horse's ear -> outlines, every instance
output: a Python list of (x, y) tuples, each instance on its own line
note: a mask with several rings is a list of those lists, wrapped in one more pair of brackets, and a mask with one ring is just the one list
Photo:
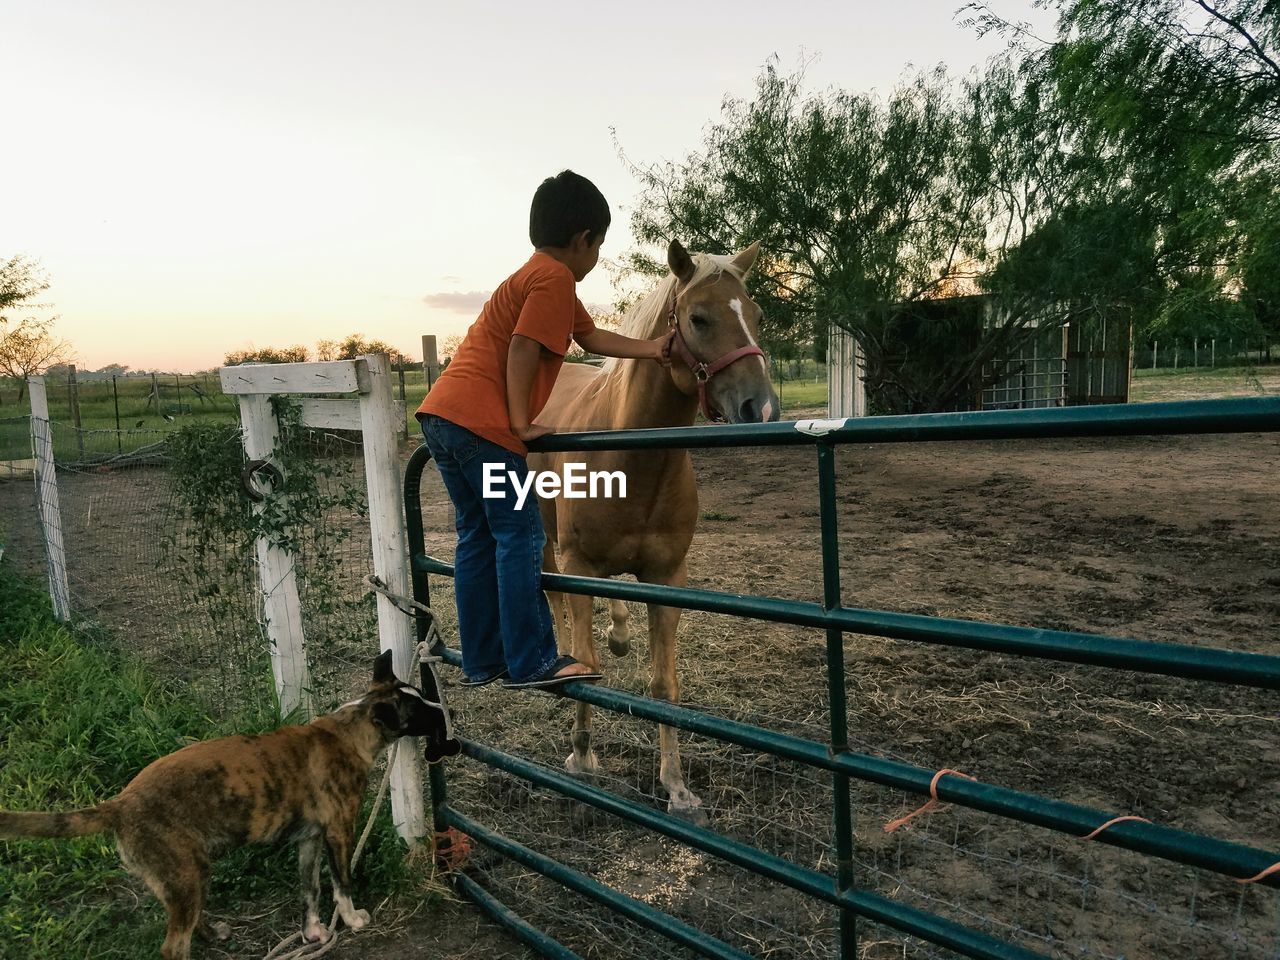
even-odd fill
[(744, 278), (751, 269), (757, 258), (759, 250), (759, 241), (757, 240), (741, 252), (735, 255), (732, 261), (735, 267)]
[(682, 283), (686, 283), (694, 276), (695, 266), (691, 257), (678, 240), (672, 238), (668, 250), (668, 263), (672, 272)]

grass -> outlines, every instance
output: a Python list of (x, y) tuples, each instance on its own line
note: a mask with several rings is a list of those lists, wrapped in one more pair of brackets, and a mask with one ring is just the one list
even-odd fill
[[(0, 808), (64, 810), (93, 805), (115, 795), (145, 764), (194, 740), (231, 732), (260, 732), (242, 725), (216, 726), (181, 692), (163, 686), (145, 664), (124, 654), (109, 633), (72, 628), (54, 621), (44, 589), (20, 577), (8, 562), (0, 563)], [(147, 890), (123, 871), (109, 834), (70, 840), (0, 840), (0, 957), (53, 960), (91, 956), (98, 960), (124, 960), (155, 953), (163, 936), (164, 912)], [(249, 847), (221, 859), (215, 867), (211, 885), (210, 913), (231, 924), (235, 937), (226, 947), (257, 952), (295, 930), (300, 906), (293, 849)], [(367, 906), (394, 890), (418, 904), (436, 890), (431, 873), (408, 862), (384, 804), (357, 871), (356, 901)], [(370, 788), (360, 823), (362, 828), (375, 792)]]

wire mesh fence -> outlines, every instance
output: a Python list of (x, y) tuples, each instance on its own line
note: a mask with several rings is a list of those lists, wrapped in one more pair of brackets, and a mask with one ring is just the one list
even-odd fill
[[(73, 613), (108, 626), (133, 650), (171, 678), (192, 688), (215, 715), (229, 717), (273, 711), (274, 691), (258, 566), (252, 538), (202, 526), (197, 506), (203, 490), (184, 486), (175, 469), (171, 431), (125, 431), (118, 439), (132, 454), (95, 461), (80, 459), (81, 437), (86, 451), (98, 447), (94, 433), (52, 423), (62, 540)], [(328, 509), (292, 544), (315, 703), (323, 711), (361, 685), (377, 643), (376, 608), (362, 578), (372, 571), (360, 443), (346, 436), (309, 430), (302, 442), (325, 467), (317, 482)], [(13, 459), (0, 474), (0, 539), (8, 557), (31, 575), (45, 576), (51, 533), (42, 522), (30, 461)], [(243, 454), (237, 425), (210, 425), (208, 439), (237, 464)], [(28, 417), (0, 423), (7, 434), (30, 430)]]
[[(1273, 849), (1280, 812), (1266, 786), (1279, 744), (1275, 693), (935, 648), (849, 634), (845, 654), (853, 750), (934, 769), (955, 766), (995, 783)], [(1054, 958), (1272, 960), (1280, 955), (1280, 898), (1274, 890), (957, 806), (943, 805), (890, 834), (884, 825), (921, 805), (916, 795), (855, 781), (854, 884)], [(835, 957), (835, 910), (615, 818), (468, 759), (448, 766), (449, 803), (473, 820), (758, 956)], [(1091, 523), (1064, 503), (1055, 511), (1011, 498), (981, 507), (989, 525), (1006, 509), (1024, 532), (1061, 514), (1069, 520), (1060, 539), (1027, 538), (1020, 553), (995, 531), (976, 536), (973, 519), (950, 498), (924, 497), (913, 507), (878, 505), (873, 533), (855, 470), (839, 494), (855, 505), (841, 534), (850, 552), (846, 573), (860, 604), (997, 620), (1007, 616), (993, 590), (958, 586), (942, 574), (975, 557), (991, 567), (1011, 595), (1031, 570), (1092, 569)], [(678, 658), (685, 706), (823, 743), (829, 737), (822, 637), (815, 631), (685, 611)], [(691, 734), (680, 734), (686, 784), (702, 797), (713, 829), (777, 857), (834, 876), (831, 777), (795, 764)], [(697, 585), (806, 599), (822, 580), (818, 550), (795, 547), (775, 517), (811, 516), (811, 493), (787, 492), (759, 523), (748, 520), (748, 493), (735, 487), (711, 494), (708, 508), (737, 504), (700, 531)], [(501, 899), (585, 957), (684, 956), (651, 934), (641, 940), (631, 924), (480, 848), (474, 875)], [(577, 704), (485, 688), (450, 691), (465, 737), (561, 770)], [(655, 724), (598, 709), (593, 711), (596, 784), (641, 805), (665, 807)], [(1274, 566), (1274, 527), (1253, 520), (1229, 536), (1221, 519), (1211, 547), (1196, 543), (1198, 562), (1218, 568), (1228, 554), (1257, 577)], [(1273, 634), (1237, 635), (1222, 617), (1196, 621), (1194, 638), (1162, 595), (1149, 598), (1171, 640), (1266, 651)], [(640, 606), (631, 605), (632, 653), (615, 659), (597, 638), (610, 686), (641, 695), (648, 690), (649, 666)], [(859, 956), (873, 959), (955, 957), (947, 950), (865, 921), (859, 924)], [(781, 477), (784, 455), (702, 454), (699, 477), (732, 485), (735, 478)], [(1099, 600), (1063, 602), (1041, 589), (1033, 600), (1045, 627), (1082, 630), (1101, 616)], [(438, 480), (427, 475), (422, 486), (430, 554), (449, 559), (449, 508)], [(1156, 565), (1178, 565), (1191, 536), (1154, 525), (1147, 549)], [(457, 641), (450, 579), (431, 578), (432, 603), (450, 645)], [(1116, 527), (1099, 521), (1099, 541), (1110, 555)], [(954, 554), (941, 556), (941, 530), (959, 537)], [(930, 570), (931, 586), (916, 583), (915, 566)], [(1110, 616), (1138, 610), (1118, 597)], [(607, 606), (596, 602), (596, 626), (608, 624)], [(958, 488), (953, 466), (936, 466)], [(979, 604), (981, 611), (942, 605)]]

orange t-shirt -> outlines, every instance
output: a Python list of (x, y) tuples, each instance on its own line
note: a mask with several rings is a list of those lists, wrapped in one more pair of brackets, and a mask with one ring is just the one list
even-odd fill
[(416, 412), (419, 419), (428, 414), (440, 416), (522, 456), (527, 453), (527, 446), (512, 432), (508, 413), (506, 379), (508, 352), (512, 336), (516, 333), (536, 341), (543, 347), (530, 396), (529, 414), (532, 421), (546, 404), (573, 337), (588, 335), (596, 328), (588, 312), (576, 296), (575, 278), (569, 267), (550, 256), (536, 251), (527, 263), (496, 288), (445, 369)]

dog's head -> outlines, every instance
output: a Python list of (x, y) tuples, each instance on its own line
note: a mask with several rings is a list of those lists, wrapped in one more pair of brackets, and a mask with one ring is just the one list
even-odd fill
[(392, 653), (389, 649), (374, 660), (373, 684), (363, 700), (368, 706), (373, 723), (383, 730), (389, 740), (407, 736), (418, 737), (427, 736), (443, 725), (441, 709), (428, 703), (421, 690), (398, 679), (393, 672)]

